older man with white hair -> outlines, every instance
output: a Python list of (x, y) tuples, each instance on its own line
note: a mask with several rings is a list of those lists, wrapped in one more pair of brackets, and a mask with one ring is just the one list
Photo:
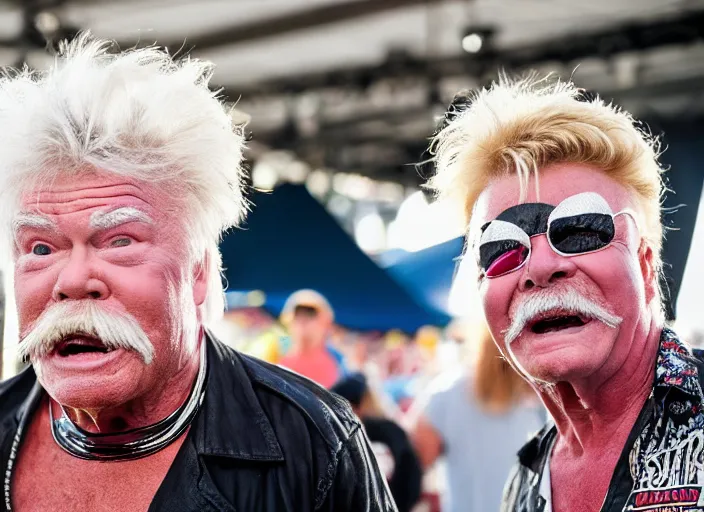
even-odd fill
[(477, 283), (487, 323), (502, 353), (533, 386), (554, 418), (521, 451), (505, 491), (503, 511), (704, 511), (704, 419), (702, 385), (704, 374), (701, 353), (693, 352), (664, 322), (658, 280), (663, 229), (660, 218), (662, 187), (657, 141), (642, 131), (628, 114), (571, 84), (548, 79), (504, 79), (474, 94), (457, 95), (432, 146), (438, 171), (430, 183), (443, 197), (458, 200), (468, 227), (467, 257), (476, 262)]
[(0, 222), (13, 257), (21, 342), (18, 351), (32, 366), (0, 387), (0, 452), (5, 510), (328, 511), (390, 511), (396, 509), (357, 419), (343, 402), (305, 379), (229, 349), (214, 338), (205, 326), (224, 311), (218, 245), (222, 231), (236, 224), (245, 210), (241, 189), (242, 136), (219, 99), (208, 88), (211, 65), (193, 60), (174, 61), (165, 53), (153, 48), (111, 54), (108, 44), (83, 36), (63, 47), (52, 68), (45, 73), (15, 72), (0, 79)]

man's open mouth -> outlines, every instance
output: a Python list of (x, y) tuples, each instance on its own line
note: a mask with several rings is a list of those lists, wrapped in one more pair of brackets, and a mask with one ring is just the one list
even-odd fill
[(62, 357), (67, 357), (75, 355), (90, 353), (107, 353), (112, 351), (113, 349), (108, 348), (98, 339), (94, 337), (86, 335), (75, 335), (67, 337), (56, 345), (55, 352)]
[(579, 327), (584, 325), (590, 321), (590, 319), (579, 315), (554, 315), (538, 319), (531, 323), (529, 327), (532, 333), (541, 334), (558, 331), (574, 327)]

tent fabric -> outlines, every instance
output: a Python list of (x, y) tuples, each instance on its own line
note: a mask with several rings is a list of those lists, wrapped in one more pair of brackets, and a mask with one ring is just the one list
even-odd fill
[(457, 259), (461, 256), (464, 244), (464, 238), (460, 237), (416, 252), (408, 252), (396, 249), (387, 251), (380, 256), (379, 263), (395, 279), (425, 308), (438, 314), (450, 315), (449, 302), (449, 296), (458, 263)]
[(274, 315), (279, 314), (287, 297), (297, 289), (312, 288), (323, 294), (329, 301), (335, 311), (336, 322), (348, 328), (363, 331), (383, 331), (399, 329), (411, 334), (424, 325), (444, 326), (451, 320), (447, 315), (425, 309), (400, 285), (363, 252), (316, 199), (301, 185), (283, 184), (270, 193), (257, 193), (253, 199), (254, 206), (245, 224), (227, 234), (221, 245), (228, 290), (235, 292), (258, 290), (264, 293), (264, 307)]

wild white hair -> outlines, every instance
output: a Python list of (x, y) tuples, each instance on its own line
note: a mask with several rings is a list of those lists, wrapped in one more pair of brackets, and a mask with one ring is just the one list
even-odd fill
[(218, 317), (224, 308), (219, 241), (223, 232), (241, 221), (246, 209), (242, 191), (241, 161), (244, 141), (241, 127), (234, 125), (229, 111), (208, 85), (212, 74), (212, 64), (188, 58), (176, 61), (166, 52), (154, 47), (111, 53), (111, 43), (83, 34), (70, 43), (63, 43), (51, 68), (43, 73), (26, 69), (6, 72), (0, 80), (0, 131), (3, 141), (0, 147), (0, 229), (9, 230), (23, 193), (52, 183), (57, 177), (94, 170), (105, 171), (148, 183), (156, 184), (174, 199), (174, 213), (184, 225), (190, 265), (208, 261), (208, 295), (201, 311), (204, 322)]

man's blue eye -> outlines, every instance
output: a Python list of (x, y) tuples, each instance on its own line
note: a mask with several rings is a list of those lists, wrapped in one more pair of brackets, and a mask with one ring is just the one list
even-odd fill
[(44, 244), (36, 244), (32, 249), (32, 254), (43, 256), (51, 254), (51, 250), (48, 245)]
[(123, 247), (131, 245), (132, 240), (129, 238), (124, 237), (122, 238), (118, 238), (112, 241), (110, 245), (113, 247)]

